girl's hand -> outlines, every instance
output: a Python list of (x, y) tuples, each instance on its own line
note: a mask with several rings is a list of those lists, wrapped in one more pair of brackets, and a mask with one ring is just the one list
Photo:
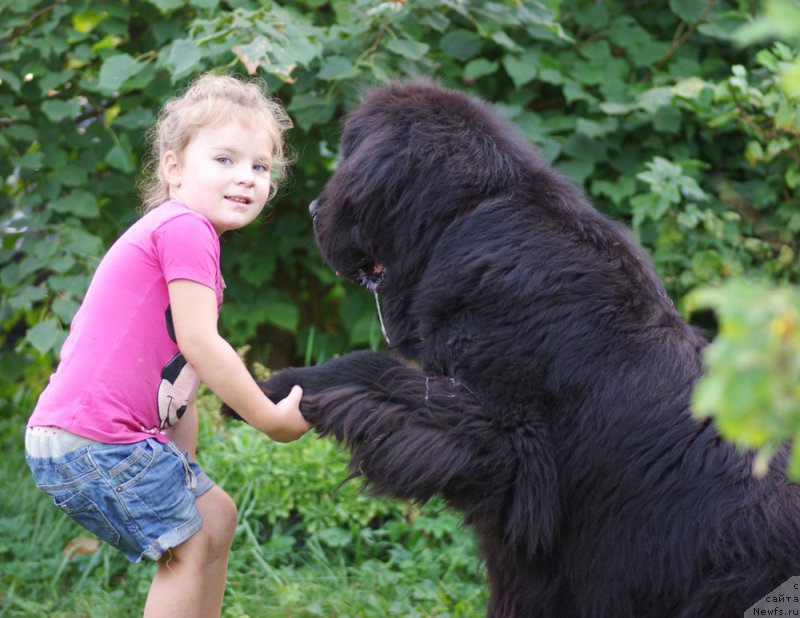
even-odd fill
[(272, 439), (280, 442), (289, 442), (297, 439), (303, 435), (309, 430), (311, 426), (304, 418), (299, 407), (303, 392), (300, 386), (296, 384), (285, 398), (278, 402), (275, 406), (279, 420), (280, 431), (273, 430), (270, 436)]

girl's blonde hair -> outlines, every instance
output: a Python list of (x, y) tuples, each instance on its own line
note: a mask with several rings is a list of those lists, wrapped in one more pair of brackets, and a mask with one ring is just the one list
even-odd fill
[(194, 80), (182, 95), (168, 100), (160, 111), (148, 136), (151, 143), (151, 152), (144, 168), (140, 189), (143, 212), (148, 212), (169, 199), (168, 186), (161, 167), (161, 161), (164, 154), (171, 150), (181, 157), (184, 150), (201, 128), (215, 125), (231, 120), (238, 120), (250, 127), (266, 129), (271, 143), (271, 182), (270, 199), (276, 193), (278, 180), (283, 179), (289, 162), (284, 141), (284, 134), (293, 124), (280, 102), (266, 95), (263, 82), (247, 81), (231, 76), (206, 73)]

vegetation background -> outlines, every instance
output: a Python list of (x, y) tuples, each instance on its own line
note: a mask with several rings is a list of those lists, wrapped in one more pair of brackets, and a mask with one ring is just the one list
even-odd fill
[[(762, 453), (755, 470), (800, 431), (800, 265), (798, 258), (800, 162), (800, 10), (795, 0), (349, 0), (72, 0), (0, 0), (0, 445), (6, 454), (0, 461), (0, 616), (140, 616), (153, 565), (134, 565), (87, 537), (33, 487), (24, 463), (23, 425), (53, 367), (70, 322), (103, 251), (137, 217), (136, 183), (146, 149), (145, 133), (161, 103), (196, 74), (209, 69), (261, 77), (286, 105), (296, 125), (289, 138), (298, 160), (264, 222), (223, 238), (223, 268), (228, 284), (221, 328), (259, 374), (291, 364), (314, 364), (351, 349), (382, 346), (372, 297), (327, 270), (313, 241), (307, 207), (337, 163), (340, 121), (366, 88), (398, 76), (426, 76), (490, 100), (556, 166), (582, 186), (602, 211), (627, 223), (650, 254), (678, 308), (716, 339), (707, 354), (709, 371), (696, 392), (697, 414), (714, 414), (725, 436)], [(345, 455), (332, 443), (310, 435), (291, 445), (273, 444), (246, 427), (220, 420), (213, 395), (203, 394), (200, 462), (238, 501), (240, 513), (224, 616), (477, 616), (485, 612), (486, 590), (471, 536), (440, 502), (412, 505), (361, 496), (358, 481), (346, 482)], [(800, 456), (795, 456), (791, 472), (800, 475)]]

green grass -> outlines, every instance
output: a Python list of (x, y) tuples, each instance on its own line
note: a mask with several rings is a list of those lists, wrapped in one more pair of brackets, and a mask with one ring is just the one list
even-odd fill
[[(339, 484), (346, 475), (346, 454), (330, 441), (309, 435), (287, 446), (273, 443), (244, 425), (219, 420), (214, 398), (203, 397), (198, 462), (236, 500), (240, 515), (230, 563), (223, 615), (232, 618), (345, 617), (472, 617), (486, 614), (486, 578), (477, 560), (472, 535), (460, 527), (458, 516), (435, 501), (421, 507), (370, 498), (361, 493), (359, 480)], [(89, 555), (66, 555), (64, 549), (72, 539), (88, 534), (52, 506), (50, 499), (35, 488), (23, 458), (24, 413), (0, 420), (0, 446), (5, 454), (0, 464), (0, 617), (49, 618), (121, 618), (140, 616), (155, 566), (151, 563), (129, 564), (122, 555), (103, 544)]]

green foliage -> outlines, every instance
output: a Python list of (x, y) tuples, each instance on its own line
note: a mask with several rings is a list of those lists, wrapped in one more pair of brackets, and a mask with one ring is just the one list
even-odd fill
[(760, 283), (741, 280), (731, 280), (721, 287), (697, 290), (687, 298), (692, 308), (711, 308), (720, 316), (721, 326), (719, 334), (704, 356), (709, 373), (695, 390), (693, 397), (694, 411), (701, 416), (715, 415), (720, 434), (745, 448), (760, 450), (755, 469), (756, 474), (765, 474), (767, 462), (784, 443), (795, 441), (789, 472), (800, 481), (800, 416), (800, 290), (792, 287), (776, 288)]
[[(800, 36), (800, 8), (794, 3), (778, 0), (768, 0), (763, 15), (737, 33), (738, 40), (746, 43), (777, 35), (784, 40), (756, 54), (757, 65), (767, 70), (749, 70), (741, 65), (732, 66), (732, 77), (714, 91), (714, 101), (723, 105), (697, 114), (716, 126), (734, 122), (748, 140), (744, 153), (747, 162), (765, 171), (766, 187), (783, 187), (783, 201), (767, 194), (761, 186), (761, 196), (774, 199), (775, 208), (754, 208), (743, 202), (740, 209), (752, 220), (759, 239), (748, 238), (743, 241), (763, 255), (760, 272), (752, 271), (750, 276), (760, 275), (760, 280), (734, 279), (720, 287), (696, 289), (686, 300), (692, 308), (713, 308), (720, 321), (719, 334), (704, 355), (708, 370), (692, 395), (696, 414), (713, 416), (722, 435), (745, 449), (757, 449), (754, 474), (765, 474), (770, 459), (786, 444), (794, 443), (787, 471), (792, 478), (800, 481), (800, 334), (800, 289), (795, 285), (774, 288), (774, 281), (797, 283), (797, 239), (800, 228), (800, 210), (793, 195), (800, 183), (800, 152), (797, 145), (800, 125), (800, 54), (796, 53)], [(689, 90), (706, 90), (695, 82)]]
[[(242, 423), (221, 420), (215, 412), (220, 403), (208, 393), (200, 398), (201, 422), (197, 461), (237, 502), (240, 518), (233, 544), (223, 616), (231, 618), (279, 618), (287, 616), (446, 616), (466, 618), (485, 614), (486, 592), (471, 533), (461, 527), (458, 516), (435, 500), (422, 507), (368, 498), (359, 491), (359, 480), (339, 484), (346, 475), (346, 454), (330, 441), (308, 435), (293, 444), (275, 444)], [(36, 489), (23, 458), (21, 424), (0, 420), (0, 441), (7, 456), (0, 463), (0, 553), (0, 616), (15, 618), (140, 617), (155, 566), (151, 563), (129, 564), (125, 557), (103, 544), (85, 553), (67, 551), (68, 543), (88, 534), (53, 507), (51, 500)]]
[[(85, 0), (62, 5), (0, 0), (3, 13), (0, 83), (0, 170), (6, 180), (2, 191), (10, 206), (0, 218), (3, 233), (0, 261), (2, 356), (1, 400), (28, 408), (50, 370), (87, 282), (105, 248), (136, 216), (135, 178), (145, 153), (144, 133), (160, 104), (194, 75), (209, 68), (260, 75), (286, 104), (297, 126), (289, 138), (298, 159), (266, 227), (257, 225), (224, 239), (223, 266), (229, 286), (221, 327), (234, 344), (253, 343), (253, 356), (273, 366), (320, 361), (355, 347), (379, 347), (381, 337), (370, 298), (336, 277), (320, 262), (305, 208), (337, 163), (336, 145), (341, 116), (356, 104), (364, 87), (398, 76), (429, 76), (488, 98), (558, 167), (584, 186), (602, 210), (630, 224), (678, 301), (692, 288), (737, 275), (764, 273), (780, 281), (797, 281), (799, 215), (793, 199), (798, 183), (798, 106), (785, 86), (796, 53), (792, 42), (769, 44), (760, 51), (739, 47), (733, 38), (746, 27), (761, 33), (770, 28), (751, 18), (755, 4), (732, 1), (645, 3), (632, 15), (626, 2), (588, 3), (572, 0), (442, 3), (432, 0), (405, 2), (294, 0), (284, 3), (235, 1), (91, 3)], [(764, 18), (769, 25), (790, 9), (775, 1)]]

